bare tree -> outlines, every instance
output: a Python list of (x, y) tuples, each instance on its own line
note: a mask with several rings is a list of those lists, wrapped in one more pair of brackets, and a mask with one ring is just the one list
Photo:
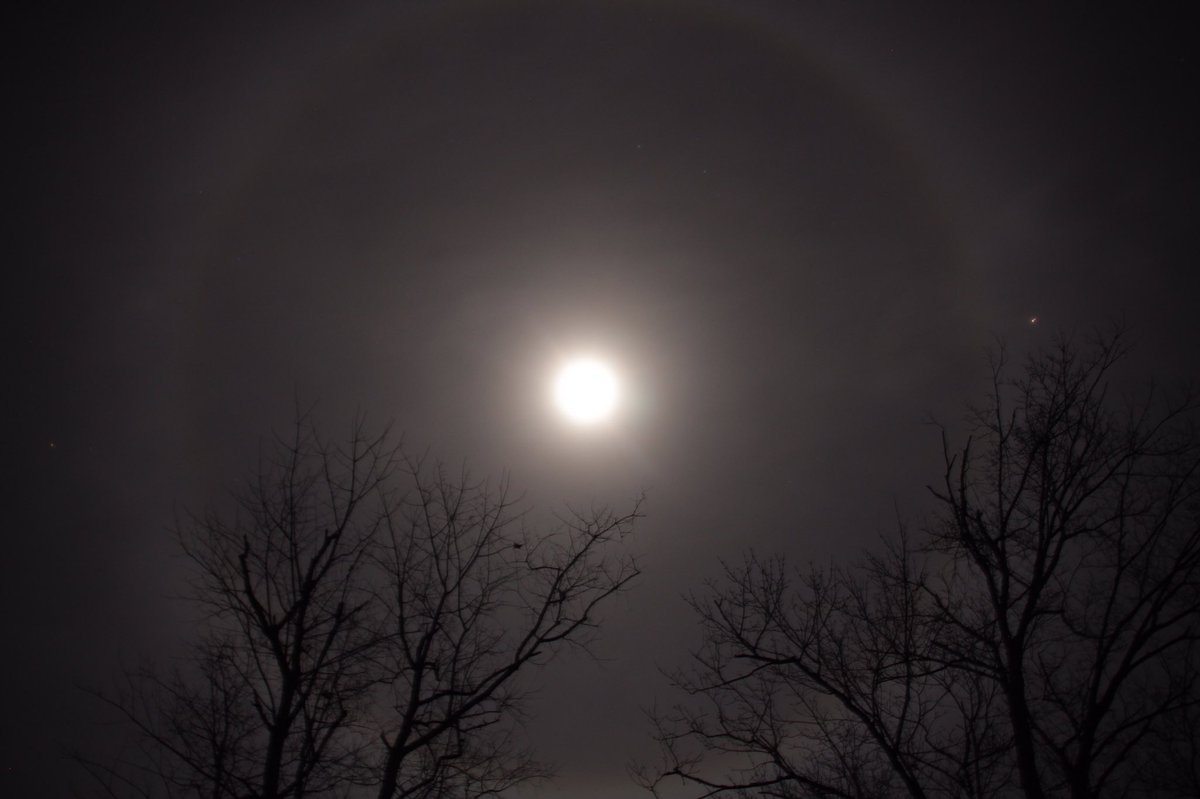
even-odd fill
[(995, 697), (987, 685), (937, 663), (940, 622), (923, 588), (927, 579), (903, 536), (897, 545), (849, 567), (794, 569), (780, 556), (763, 561), (752, 554), (739, 567), (726, 566), (722, 577), (690, 602), (701, 621), (705, 645), (693, 655), (692, 666), (672, 674), (672, 682), (697, 701), (652, 714), (664, 758), (656, 768), (640, 768), (637, 778), (657, 795), (669, 791), (675, 777), (700, 789), (696, 795), (870, 797), (988, 796), (1003, 776), (995, 723)]
[(1200, 447), (1192, 424), (1196, 407), (1191, 396), (1164, 402), (1154, 396), (1117, 408), (1109, 401), (1107, 377), (1125, 351), (1117, 335), (1082, 353), (1065, 342), (1029, 362), (1021, 379), (1006, 383), (1002, 358), (994, 364), (990, 402), (972, 413), (974, 433), (957, 453), (947, 446), (944, 486), (934, 492), (946, 510), (932, 544), (952, 557), (956, 566), (931, 596), (960, 635), (946, 639), (947, 662), (993, 681), (1003, 692), (1022, 788), (1031, 799), (1066, 793), (1076, 798), (1135, 793), (1146, 772), (1149, 740), (1162, 734), (1195, 698), (1196, 646), (1200, 629)]
[(203, 613), (194, 644), (177, 668), (130, 671), (116, 690), (97, 694), (132, 724), (135, 746), (116, 760), (82, 759), (109, 795), (283, 798), (375, 794), (381, 797), (474, 797), (490, 795), (544, 772), (519, 744), (520, 675), (543, 664), (563, 645), (587, 646), (599, 606), (637, 576), (637, 566), (620, 543), (639, 514), (598, 511), (544, 532), (528, 529), (506, 487), (450, 479), (444, 471), (406, 458), (386, 433), (371, 436), (357, 419), (344, 446), (330, 445), (302, 415), (289, 438), (275, 440), (231, 510), (188, 517), (178, 527), (181, 546), (196, 570), (191, 596)]
[(1197, 636), (1200, 632), (1200, 444), (1193, 428), (1196, 407), (1191, 398), (1118, 403), (1107, 395), (1107, 381), (1123, 352), (1119, 334), (1083, 350), (1064, 342), (1030, 359), (1021, 377), (1009, 382), (1003, 357), (993, 361), (993, 390), (985, 405), (971, 410), (969, 438), (957, 451), (942, 432), (946, 456), (943, 484), (933, 491), (943, 510), (915, 546), (903, 532), (898, 543), (854, 566), (795, 571), (779, 560), (749, 559), (691, 601), (703, 624), (705, 645), (674, 681), (695, 700), (654, 716), (664, 760), (640, 775), (646, 786), (661, 792), (675, 776), (696, 795), (829, 796), (1072, 796), (1188, 795), (1196, 773)]
[(167, 671), (144, 666), (126, 672), (111, 692), (95, 694), (117, 712), (134, 728), (126, 746), (109, 758), (99, 759), (77, 752), (73, 755), (91, 775), (94, 789), (98, 788), (105, 796), (172, 797), (179, 796), (226, 797), (246, 795), (251, 789), (245, 779), (255, 773), (257, 725), (246, 685), (230, 662), (230, 652), (202, 644), (191, 651), (187, 663)]
[(105, 765), (111, 787), (140, 772), (139, 793), (273, 799), (328, 793), (363, 778), (362, 741), (355, 728), (355, 713), (374, 682), (366, 658), (377, 637), (372, 624), (371, 597), (361, 582), (373, 542), (385, 519), (379, 493), (396, 469), (398, 458), (386, 435), (369, 436), (358, 419), (345, 446), (338, 447), (321, 440), (307, 416), (300, 415), (288, 438), (277, 438), (262, 452), (255, 475), (233, 497), (232, 508), (182, 518), (176, 529), (181, 548), (195, 568), (190, 596), (203, 617), (189, 656), (167, 676), (146, 668), (126, 677), (123, 690), (103, 697), (135, 725), (141, 759), (120, 768)]
[(560, 529), (547, 533), (526, 529), (503, 483), (494, 492), (484, 484), (473, 484), (467, 474), (454, 481), (436, 467), (427, 475), (419, 462), (410, 466), (411, 489), (403, 502), (389, 504), (386, 541), (379, 563), (386, 582), (387, 635), (381, 653), (389, 713), (383, 722), (385, 756), (378, 796), (382, 799), (397, 797), (464, 797), (494, 794), (517, 781), (543, 773), (530, 759), (503, 744), (514, 739), (508, 728), (521, 697), (518, 674), (545, 661), (564, 645), (587, 645), (600, 603), (625, 587), (638, 571), (629, 555), (611, 556), (612, 545), (629, 533), (638, 511), (618, 516), (606, 510), (563, 518)]

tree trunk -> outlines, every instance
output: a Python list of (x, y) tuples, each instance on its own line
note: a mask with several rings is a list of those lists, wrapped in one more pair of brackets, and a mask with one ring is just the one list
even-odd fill
[(403, 759), (399, 746), (389, 747), (388, 755), (378, 793), (378, 799), (390, 799), (394, 796), (398, 780), (399, 769)]
[(283, 750), (290, 726), (289, 716), (295, 693), (295, 681), (289, 677), (283, 681), (278, 710), (270, 731), (262, 780), (262, 799), (278, 799)]
[(1022, 655), (1019, 651), (1015, 652), (1010, 651), (1009, 656), (1010, 676), (1005, 687), (1007, 696), (1010, 720), (1012, 724), (1019, 776), (1022, 789), (1027, 799), (1046, 799), (1038, 771), (1032, 722), (1027, 704), (1024, 677), (1020, 667)]

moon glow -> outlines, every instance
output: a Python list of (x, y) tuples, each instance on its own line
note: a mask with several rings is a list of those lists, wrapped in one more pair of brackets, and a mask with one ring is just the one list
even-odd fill
[(580, 358), (569, 362), (562, 367), (554, 381), (554, 401), (558, 408), (569, 420), (582, 425), (594, 424), (609, 418), (616, 409), (619, 396), (618, 380), (612, 369), (600, 361), (589, 358)]

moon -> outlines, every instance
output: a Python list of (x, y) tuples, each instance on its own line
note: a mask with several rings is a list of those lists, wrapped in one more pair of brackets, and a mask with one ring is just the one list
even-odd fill
[(589, 425), (601, 422), (611, 417), (617, 408), (619, 397), (619, 382), (613, 369), (600, 360), (592, 358), (577, 358), (563, 365), (555, 378), (553, 393), (555, 404), (565, 417), (576, 424)]

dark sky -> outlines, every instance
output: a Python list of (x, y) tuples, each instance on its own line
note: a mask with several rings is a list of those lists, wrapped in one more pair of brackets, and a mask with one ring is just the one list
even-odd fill
[[(260, 436), (288, 425), (295, 395), (316, 401), (331, 431), (359, 408), (382, 425), (391, 419), (412, 445), (490, 474), (507, 467), (533, 504), (627, 502), (644, 487), (649, 515), (637, 536), (645, 576), (610, 612), (598, 662), (566, 657), (551, 666), (529, 731), (563, 776), (537, 797), (635, 797), (624, 764), (649, 750), (641, 709), (662, 693), (659, 674), (695, 642), (681, 596), (749, 545), (803, 561), (847, 554), (924, 510), (923, 486), (939, 476), (939, 442), (926, 417), (954, 420), (985, 378), (983, 351), (999, 335), (1020, 352), (1055, 335), (1124, 320), (1138, 345), (1135, 367), (1166, 381), (1195, 374), (1199, 136), (1196, 37), (1173, 10), (1108, 12), (1079, 1), (1041, 10), (998, 4), (719, 2), (450, 2), (156, 5), (143, 11), (58, 4), (8, 24), (8, 342), (10, 515), (0, 557), (3, 623), (0, 794), (58, 796), (71, 772), (56, 756), (61, 745), (96, 738), (95, 711), (73, 684), (98, 685), (141, 656), (169, 654), (188, 634), (177, 601), (183, 573), (169, 531), (173, 511), (219, 497), (252, 467)], [(610, 357), (628, 388), (620, 416), (604, 430), (571, 430), (546, 406), (546, 385), (557, 358), (584, 349)]]

